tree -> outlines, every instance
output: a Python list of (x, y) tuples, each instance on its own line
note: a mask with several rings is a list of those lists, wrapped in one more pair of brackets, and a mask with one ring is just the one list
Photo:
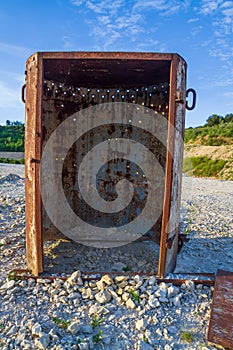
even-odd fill
[(225, 116), (225, 121), (226, 123), (231, 122), (233, 122), (233, 113), (231, 113), (226, 115)]
[(6, 124), (7, 126), (11, 125), (11, 121), (10, 120), (6, 120)]
[(21, 125), (24, 124), (20, 121), (15, 121), (11, 124), (16, 125)]
[(223, 123), (224, 123), (224, 117), (222, 116), (216, 115), (218, 114), (213, 114), (212, 116), (208, 117), (207, 122), (206, 126), (207, 125), (208, 126), (212, 126), (217, 125)]

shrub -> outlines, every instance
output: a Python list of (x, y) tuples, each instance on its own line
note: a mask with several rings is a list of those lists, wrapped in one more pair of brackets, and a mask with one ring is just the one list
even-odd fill
[(23, 158), (21, 159), (15, 160), (17, 159), (5, 158), (0, 158), (0, 163), (16, 164), (24, 164), (24, 160)]
[(192, 171), (193, 176), (208, 177), (217, 177), (217, 176), (221, 171), (227, 163), (227, 160), (218, 159), (214, 160), (204, 156), (202, 157), (194, 157), (188, 158), (188, 157), (184, 159), (183, 168), (183, 172), (187, 173)]

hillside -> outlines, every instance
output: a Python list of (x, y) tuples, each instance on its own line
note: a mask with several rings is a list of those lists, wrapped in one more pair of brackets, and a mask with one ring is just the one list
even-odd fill
[(197, 128), (189, 128), (185, 130), (185, 143), (188, 144), (193, 144), (211, 146), (217, 146), (233, 144), (233, 121), (231, 122), (225, 123), (217, 125), (209, 126), (208, 125), (196, 127)]
[(233, 180), (233, 115), (231, 114), (226, 123), (223, 117), (218, 117), (222, 119), (217, 119), (218, 124), (211, 125), (213, 116), (208, 119), (206, 125), (193, 128), (189, 128), (185, 130), (185, 147), (183, 171), (188, 175), (204, 177), (209, 177), (226, 180)]
[(0, 151), (3, 152), (23, 152), (24, 150), (24, 131), (25, 129), (24, 124), (18, 123), (16, 121), (16, 124), (12, 124), (6, 125), (4, 126), (0, 125)]

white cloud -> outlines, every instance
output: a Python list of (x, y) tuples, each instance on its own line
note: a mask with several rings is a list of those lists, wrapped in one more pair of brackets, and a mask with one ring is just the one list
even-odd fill
[(73, 5), (79, 6), (84, 5), (86, 10), (91, 11), (95, 16), (93, 20), (87, 20), (90, 25), (92, 32), (97, 41), (102, 42), (105, 50), (109, 49), (109, 47), (118, 41), (124, 38), (129, 38), (133, 41), (135, 40), (135, 36), (143, 31), (141, 24), (143, 16), (138, 13), (133, 13), (132, 6), (126, 6), (125, 0), (115, 0), (114, 3), (109, 0), (102, 0), (98, 2), (91, 0), (85, 1), (78, 1), (78, 4), (76, 1), (72, 1)]
[(203, 0), (202, 3), (199, 13), (207, 15), (210, 14), (212, 14), (218, 10), (219, 6), (222, 2), (222, 0), (208, 1), (210, 0)]
[(232, 19), (233, 18), (230, 19), (231, 16), (232, 18), (233, 15), (233, 7), (231, 8), (229, 8), (222, 11), (223, 15), (229, 18), (231, 21)]
[(168, 0), (137, 0), (137, 1), (133, 8), (134, 11), (142, 11), (146, 9), (151, 11), (154, 10), (158, 11), (161, 15), (165, 15), (168, 16), (173, 14), (177, 12), (181, 9), (189, 6), (189, 2), (188, 0), (184, 1)]
[(222, 34), (223, 35), (233, 34), (233, 1), (228, 1), (218, 0), (212, 1), (206, 0), (202, 0), (201, 6), (200, 10), (196, 8), (196, 11), (200, 14), (213, 16), (213, 22), (212, 24), (216, 27), (217, 27), (221, 28)]
[[(111, 48), (112, 44), (119, 49), (121, 44), (127, 40), (131, 44), (137, 40), (139, 46), (141, 41), (144, 41), (146, 46), (149, 44), (148, 29), (146, 26), (146, 16), (150, 11), (157, 12), (162, 16), (170, 16), (189, 6), (190, 0), (179, 1), (177, 0), (132, 0), (128, 1), (120, 0), (102, 0), (98, 1), (90, 0), (71, 0), (72, 4), (80, 7), (80, 11), (90, 11), (94, 17), (85, 21), (90, 25), (92, 35), (101, 47), (102, 45), (105, 50)], [(153, 32), (156, 28), (156, 24), (153, 29)], [(141, 35), (141, 40), (139, 39), (139, 35)], [(143, 36), (140, 34), (148, 34)]]
[(200, 21), (199, 20), (199, 18), (191, 18), (186, 22), (188, 23), (192, 23)]
[(191, 36), (194, 37), (200, 33), (202, 31), (203, 27), (204, 26), (195, 26), (197, 27), (193, 27), (191, 31)]
[(220, 7), (222, 8), (225, 8), (233, 6), (233, 1), (226, 1), (222, 4), (221, 5)]
[(233, 57), (233, 48), (231, 47), (226, 39), (221, 37), (216, 39), (215, 43), (211, 48), (210, 46), (209, 52), (212, 57), (216, 57), (223, 61), (227, 61), (230, 63)]
[(8, 44), (1, 42), (0, 43), (0, 52), (7, 53), (5, 54), (11, 55), (17, 57), (28, 57), (31, 53), (32, 55), (32, 50), (30, 50), (27, 48), (20, 46)]
[(0, 108), (16, 108), (20, 105), (22, 104), (20, 94), (20, 90), (11, 88), (8, 87), (4, 82), (0, 81), (0, 92), (1, 90), (0, 99)]
[(0, 74), (1, 78), (4, 78), (5, 80), (6, 81), (13, 80), (18, 83), (23, 84), (23, 83), (25, 79), (25, 78), (24, 74), (22, 74), (16, 73), (12, 71), (0, 70)]
[(80, 6), (86, 1), (84, 0), (71, 0), (71, 3), (76, 6)]
[(99, 22), (100, 22), (104, 25), (106, 25), (110, 23), (111, 21), (109, 16), (105, 15), (101, 16), (98, 17)]
[(226, 92), (222, 94), (223, 96), (229, 98), (233, 98), (233, 91), (229, 91), (231, 92)]

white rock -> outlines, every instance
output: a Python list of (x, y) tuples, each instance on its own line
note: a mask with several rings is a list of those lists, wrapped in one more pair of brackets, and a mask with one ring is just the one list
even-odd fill
[(73, 273), (72, 274), (67, 280), (66, 282), (71, 285), (81, 285), (79, 286), (83, 285), (83, 282), (81, 276), (81, 272), (78, 270)]
[(145, 330), (145, 324), (143, 319), (139, 319), (138, 321), (137, 319), (135, 326), (137, 330), (141, 331)]
[(149, 306), (153, 308), (156, 308), (160, 306), (160, 302), (159, 301), (156, 297), (152, 296), (151, 296), (148, 301)]
[(97, 305), (92, 305), (89, 309), (88, 311), (89, 315), (97, 314), (99, 309)]
[(31, 342), (25, 339), (21, 342), (20, 346), (21, 344), (22, 349), (27, 349), (31, 350), (32, 349), (32, 345)]
[(126, 264), (119, 262), (115, 262), (117, 263), (113, 264), (112, 269), (114, 271), (123, 271), (124, 268), (126, 268)]
[(80, 299), (73, 299), (73, 302), (74, 306), (79, 306), (80, 304)]
[(50, 339), (49, 335), (45, 333), (41, 333), (39, 338), (36, 338), (35, 341), (35, 345), (37, 346), (41, 349), (47, 349), (50, 341)]
[(181, 304), (180, 300), (182, 296), (182, 294), (179, 294), (177, 295), (171, 299), (172, 302), (174, 306), (179, 306)]
[(4, 238), (2, 239), (0, 239), (0, 246), (6, 245), (7, 244), (7, 240)]
[(115, 282), (118, 283), (120, 283), (127, 280), (128, 278), (125, 276), (116, 276), (115, 278)]
[(7, 333), (7, 336), (9, 336), (13, 335), (17, 333), (18, 329), (14, 324)]
[(160, 297), (159, 300), (160, 302), (165, 303), (169, 302), (169, 299), (165, 297)]
[(195, 289), (195, 283), (191, 280), (186, 280), (185, 283), (186, 289), (190, 291), (194, 291)]
[(102, 291), (105, 290), (105, 285), (103, 281), (101, 280), (96, 282), (96, 287), (97, 285), (98, 290)]
[(39, 323), (35, 323), (32, 327), (31, 329), (32, 335), (37, 335), (37, 336), (42, 332), (42, 328), (40, 324)]
[(131, 298), (129, 298), (126, 302), (126, 307), (132, 309), (136, 308), (135, 307), (135, 304)]
[(95, 295), (95, 299), (100, 303), (103, 304), (108, 303), (111, 299), (112, 298), (111, 293), (110, 293), (107, 291), (101, 291)]
[(92, 292), (91, 288), (87, 288), (83, 290), (82, 294), (82, 298), (85, 299), (90, 299), (92, 296)]
[(140, 340), (137, 347), (137, 350), (154, 350), (154, 348), (149, 344), (141, 340)]
[(54, 329), (51, 329), (49, 332), (49, 336), (56, 341), (58, 341), (59, 340), (59, 336), (55, 333)]
[(86, 324), (80, 324), (78, 328), (79, 328), (79, 331), (80, 333), (89, 334), (93, 333), (93, 329), (90, 325)]
[(167, 296), (168, 298), (172, 298), (173, 297), (179, 293), (179, 288), (176, 287), (172, 285), (173, 286), (169, 286), (167, 290)]
[(79, 332), (79, 322), (73, 321), (75, 322), (73, 322), (68, 326), (67, 330), (71, 333), (75, 335), (76, 334)]
[(105, 283), (106, 285), (110, 285), (114, 284), (114, 282), (110, 276), (108, 275), (104, 275), (101, 279), (101, 281)]
[(77, 349), (80, 350), (87, 350), (94, 349), (94, 347), (91, 347), (88, 342), (82, 342), (79, 344), (78, 345)]
[(103, 336), (102, 341), (104, 344), (109, 345), (111, 344), (111, 337), (107, 335), (105, 336)]
[(162, 332), (160, 328), (157, 328), (155, 332), (158, 336), (159, 337), (161, 338), (163, 336)]
[(13, 280), (11, 280), (7, 282), (0, 287), (0, 290), (8, 290), (14, 287), (15, 283), (15, 281)]
[(73, 292), (69, 294), (68, 297), (68, 298), (72, 300), (81, 298), (81, 295), (80, 294), (76, 292)]
[(178, 330), (175, 326), (170, 326), (167, 328), (169, 333), (172, 334), (177, 334)]
[(46, 284), (51, 283), (51, 280), (50, 279), (38, 278), (37, 278), (36, 282), (39, 284)]
[(124, 302), (125, 302), (129, 299), (130, 295), (129, 293), (125, 292), (124, 292), (121, 297)]
[(155, 285), (156, 283), (156, 277), (154, 276), (150, 276), (148, 280), (148, 284), (151, 285)]

